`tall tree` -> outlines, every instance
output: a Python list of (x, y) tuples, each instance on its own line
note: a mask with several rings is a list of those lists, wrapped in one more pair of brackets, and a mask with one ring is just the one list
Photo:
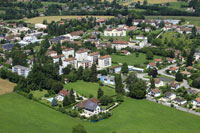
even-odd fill
[(115, 91), (118, 93), (123, 94), (124, 92), (122, 81), (121, 75), (116, 75), (115, 78)]
[(178, 71), (175, 76), (175, 80), (179, 82), (182, 82), (183, 80), (183, 75), (179, 72), (181, 71)]
[(132, 85), (130, 89), (129, 87), (129, 91), (131, 91), (129, 93), (130, 97), (138, 99), (141, 99), (145, 97), (146, 93), (146, 85), (144, 81), (140, 80), (139, 81)]
[(93, 64), (91, 68), (91, 72), (90, 75), (91, 73), (90, 78), (91, 83), (92, 82), (96, 82), (97, 80), (97, 71), (96, 64)]
[(63, 102), (63, 106), (67, 106), (71, 104), (69, 97), (66, 95), (64, 98)]
[(123, 63), (122, 66), (121, 71), (124, 75), (125, 72), (127, 74), (129, 72), (128, 65), (127, 63)]
[(98, 90), (97, 98), (100, 99), (104, 94), (103, 90), (100, 88)]
[(71, 103), (75, 103), (76, 102), (74, 94), (73, 87), (70, 91), (70, 101)]

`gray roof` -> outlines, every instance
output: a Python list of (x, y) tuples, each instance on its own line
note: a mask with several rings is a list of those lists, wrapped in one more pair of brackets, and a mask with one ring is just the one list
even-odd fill
[(14, 46), (14, 44), (8, 43), (6, 44), (2, 44), (2, 48), (8, 50), (12, 50), (12, 49)]
[(97, 103), (91, 101), (87, 101), (87, 102), (83, 108), (87, 110), (94, 111), (96, 109), (97, 105)]
[(174, 94), (175, 93), (173, 93), (169, 91), (165, 93), (164, 92), (164, 97), (169, 97)]
[(186, 100), (180, 97), (178, 97), (173, 100), (177, 102), (182, 102)]

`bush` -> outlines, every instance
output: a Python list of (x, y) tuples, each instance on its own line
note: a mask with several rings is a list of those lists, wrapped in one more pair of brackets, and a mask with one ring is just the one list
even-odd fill
[(60, 107), (56, 110), (61, 112), (63, 113), (67, 113), (66, 112), (65, 108)]
[(49, 97), (49, 94), (45, 94), (44, 97)]
[(173, 108), (174, 106), (174, 104), (172, 104), (169, 106)]
[(29, 99), (32, 99), (33, 98), (33, 94), (31, 93), (29, 93), (28, 96)]

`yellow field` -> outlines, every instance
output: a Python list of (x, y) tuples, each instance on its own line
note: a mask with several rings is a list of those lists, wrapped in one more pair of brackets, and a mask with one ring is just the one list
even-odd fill
[[(25, 20), (25, 22), (34, 24), (38, 23), (42, 23), (44, 21), (42, 20), (47, 20), (48, 24), (49, 23), (53, 21), (58, 21), (62, 19), (73, 19), (83, 17), (87, 17), (85, 16), (45, 16), (43, 17), (37, 17)], [(103, 18), (111, 18), (115, 16), (94, 16), (92, 17)]]
[(0, 79), (0, 95), (3, 94), (12, 92), (14, 87), (16, 84), (12, 83), (7, 80)]

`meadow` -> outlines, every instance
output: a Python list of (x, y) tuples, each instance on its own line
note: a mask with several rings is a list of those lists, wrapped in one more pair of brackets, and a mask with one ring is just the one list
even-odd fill
[(65, 85), (65, 89), (69, 90), (73, 88), (73, 90), (77, 92), (78, 94), (89, 97), (89, 95), (94, 95), (92, 96), (97, 97), (98, 88), (101, 88), (103, 90), (105, 95), (111, 96), (115, 95), (115, 90), (109, 87), (105, 86), (102, 87), (101, 85), (100, 87), (98, 83), (90, 83), (80, 80), (79, 81), (72, 83), (68, 83)]
[[(146, 54), (142, 53), (139, 53), (139, 57), (136, 57), (135, 53), (134, 53), (130, 55), (117, 55), (115, 54), (111, 55), (112, 59), (112, 62), (123, 63), (127, 63), (129, 65), (139, 65), (143, 66), (145, 64), (143, 63), (150, 62), (153, 60), (147, 60), (146, 58)], [(162, 57), (156, 56), (154, 54), (154, 59), (156, 58), (160, 58)]]
[(71, 133), (73, 125), (82, 124), (86, 129), (88, 133), (111, 133), (115, 131), (118, 133), (176, 133), (199, 133), (200, 127), (199, 125), (200, 117), (184, 112), (179, 111), (173, 108), (166, 107), (162, 105), (144, 100), (138, 100), (127, 98), (125, 100), (121, 105), (112, 111), (113, 115), (109, 118), (95, 123), (86, 122), (81, 120), (77, 118), (73, 118), (69, 116), (56, 111), (39, 103), (35, 102), (15, 93), (11, 93), (0, 96), (0, 133), (6, 133), (10, 132), (15, 133), (25, 133), (29, 132), (36, 133), (45, 133), (43, 132), (53, 133), (57, 132), (62, 133)]
[(189, 24), (194, 24), (192, 25), (200, 26), (200, 17), (185, 16), (145, 16), (146, 19), (160, 19), (158, 18), (163, 19), (179, 19), (184, 18), (187, 22), (188, 20)]
[(16, 84), (12, 83), (7, 80), (1, 79), (0, 77), (0, 95), (3, 94), (12, 92), (14, 87)]
[[(62, 19), (74, 19), (83, 17), (87, 17), (85, 16), (44, 16), (42, 17), (36, 17), (25, 20), (25, 22), (34, 24), (41, 23), (45, 20), (47, 20), (48, 24), (49, 23), (53, 21), (55, 21), (56, 22), (61, 20)], [(105, 19), (110, 18), (115, 17), (113, 16), (94, 16), (92, 17), (103, 18), (107, 18)]]

